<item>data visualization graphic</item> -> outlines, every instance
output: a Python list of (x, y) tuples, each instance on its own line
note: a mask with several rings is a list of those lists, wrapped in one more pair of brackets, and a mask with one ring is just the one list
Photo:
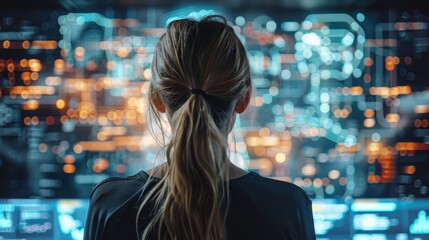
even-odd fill
[(74, 240), (79, 240), (83, 238), (83, 232), (89, 201), (86, 199), (8, 199), (0, 199), (0, 239), (20, 239), (43, 240), (57, 239)]
[[(429, 13), (419, 9), (412, 11), (387, 8), (379, 11), (321, 12), (294, 12), (243, 10), (219, 10), (227, 15), (248, 51), (254, 87), (250, 108), (238, 118), (230, 137), (230, 157), (237, 165), (265, 176), (293, 183), (301, 187), (313, 198), (379, 198), (386, 197), (429, 198), (429, 86), (427, 66), (429, 59)], [(95, 184), (110, 176), (126, 176), (151, 167), (163, 159), (157, 140), (163, 141), (159, 134), (150, 135), (151, 120), (148, 116), (147, 91), (152, 78), (150, 68), (154, 49), (167, 24), (177, 18), (202, 15), (219, 9), (200, 10), (191, 7), (180, 9), (143, 8), (109, 9), (97, 12), (66, 12), (62, 10), (2, 11), (0, 16), (0, 180), (0, 198), (86, 198)], [(361, 212), (353, 216), (354, 231), (359, 234), (388, 228), (395, 232), (397, 218), (389, 213)], [(330, 231), (332, 226), (350, 224), (349, 209), (358, 205), (323, 205), (334, 210), (323, 219), (319, 233)], [(52, 234), (49, 224), (53, 215), (47, 209), (34, 224), (28, 207), (26, 225), (20, 225), (20, 231), (38, 231), (42, 234)], [(414, 234), (428, 233), (428, 211), (417, 210), (408, 216), (414, 220), (407, 231)], [(0, 220), (6, 232), (13, 211), (5, 205)], [(62, 221), (72, 221), (66, 213), (57, 218)], [(378, 223), (367, 226), (370, 221)]]
[[(314, 223), (317, 240), (357, 240), (366, 239), (389, 240), (426, 240), (429, 235), (428, 222), (429, 201), (425, 199), (416, 199), (398, 200), (397, 198), (369, 199), (350, 200), (344, 199), (313, 199), (313, 207)], [(56, 239), (73, 240), (81, 240), (89, 204), (89, 199), (50, 199), (0, 199), (0, 239), (52, 240)]]

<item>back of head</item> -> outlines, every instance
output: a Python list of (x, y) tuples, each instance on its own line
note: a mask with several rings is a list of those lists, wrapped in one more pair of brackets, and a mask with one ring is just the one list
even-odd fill
[(171, 22), (167, 27), (167, 31), (161, 38), (156, 50), (152, 65), (152, 70), (154, 78), (153, 84), (154, 90), (158, 92), (162, 100), (175, 112), (188, 98), (189, 90), (195, 88), (206, 91), (210, 96), (217, 97), (208, 100), (210, 107), (219, 107), (226, 112), (227, 105), (232, 106), (233, 100), (249, 91), (251, 85), (249, 65), (245, 49), (232, 27), (228, 25), (225, 17), (218, 15), (210, 15), (198, 21), (191, 19), (184, 19)]
[(250, 69), (245, 48), (225, 17), (218, 15), (210, 15), (199, 20), (185, 19), (172, 21), (168, 26), (164, 35), (162, 35), (156, 49), (152, 64), (152, 73), (153, 79), (150, 89), (151, 109), (157, 114), (165, 110), (171, 119), (172, 131), (172, 138), (166, 147), (166, 169), (160, 182), (149, 193), (141, 208), (150, 201), (156, 204), (157, 212), (150, 226), (146, 227), (143, 237), (157, 224), (161, 239), (225, 239), (225, 217), (227, 209), (229, 193), (228, 184), (230, 163), (227, 154), (227, 136), (231, 127), (231, 122), (241, 98), (251, 91)]

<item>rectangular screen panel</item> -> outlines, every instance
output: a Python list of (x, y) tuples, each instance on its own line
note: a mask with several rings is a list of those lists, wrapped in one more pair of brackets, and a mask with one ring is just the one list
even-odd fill
[(81, 240), (83, 237), (83, 231), (88, 205), (88, 200), (72, 199), (47, 199), (43, 200), (39, 199), (2, 199), (0, 202), (0, 239), (20, 239), (43, 240)]

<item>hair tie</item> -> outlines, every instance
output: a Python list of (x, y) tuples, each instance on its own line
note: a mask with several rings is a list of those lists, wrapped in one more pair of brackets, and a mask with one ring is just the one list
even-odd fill
[(195, 94), (200, 95), (204, 97), (206, 97), (208, 94), (204, 91), (200, 89), (192, 89), (189, 91), (189, 95)]

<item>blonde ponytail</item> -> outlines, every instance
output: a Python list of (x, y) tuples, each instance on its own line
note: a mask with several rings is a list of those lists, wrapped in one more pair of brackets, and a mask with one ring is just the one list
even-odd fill
[[(227, 155), (227, 145), (228, 123), (232, 116), (237, 98), (250, 91), (251, 87), (249, 66), (244, 48), (231, 27), (226, 24), (226, 19), (221, 16), (211, 16), (199, 21), (186, 19), (173, 21), (168, 27), (166, 33), (161, 39), (154, 57), (152, 68), (154, 79), (150, 88), (166, 106), (171, 113), (172, 137), (166, 148), (166, 167), (160, 180), (146, 195), (139, 209), (139, 215), (143, 208), (152, 204), (155, 210), (155, 214), (143, 231), (142, 236), (145, 240), (155, 228), (159, 239), (192, 240), (217, 240), (226, 239), (226, 214), (228, 209), (229, 193), (228, 185), (230, 162)], [(193, 92), (193, 88), (199, 89), (197, 93)]]

